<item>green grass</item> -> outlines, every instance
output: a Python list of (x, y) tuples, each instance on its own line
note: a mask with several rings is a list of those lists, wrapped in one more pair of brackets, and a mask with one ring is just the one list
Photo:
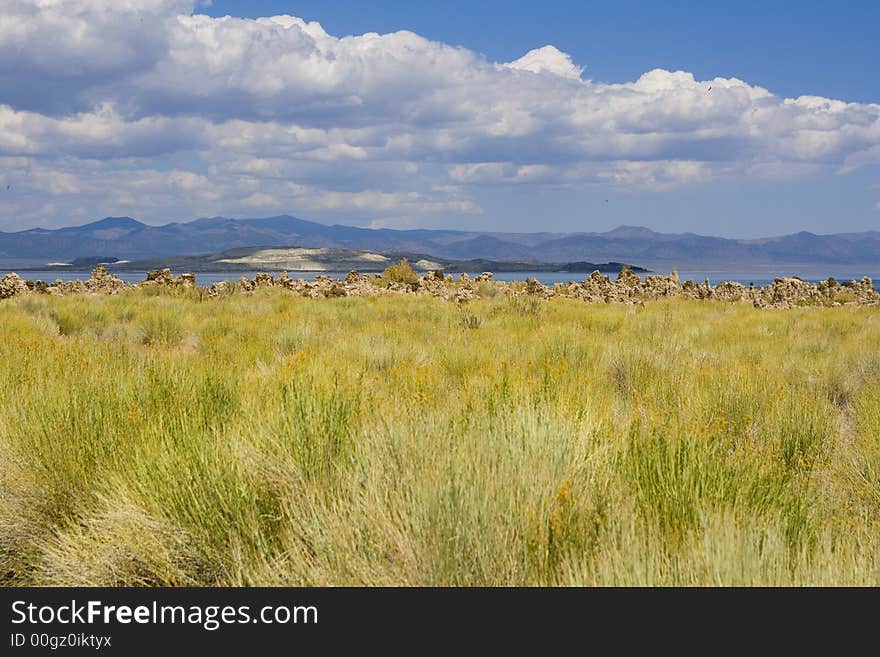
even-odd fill
[(880, 314), (873, 308), (804, 308), (765, 313), (745, 304), (659, 300), (638, 308), (498, 296), (462, 306), (427, 297), (305, 299), (272, 289), (205, 300), (198, 294), (135, 289), (116, 296), (22, 297), (0, 303), (0, 574), (4, 585), (880, 585), (880, 353)]

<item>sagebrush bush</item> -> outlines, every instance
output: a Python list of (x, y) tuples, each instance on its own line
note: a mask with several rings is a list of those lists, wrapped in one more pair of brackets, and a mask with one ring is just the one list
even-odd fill
[(393, 283), (398, 283), (408, 285), (412, 285), (418, 283), (419, 277), (418, 273), (412, 268), (405, 256), (398, 263), (391, 265), (384, 270), (379, 280), (383, 286), (387, 286)]

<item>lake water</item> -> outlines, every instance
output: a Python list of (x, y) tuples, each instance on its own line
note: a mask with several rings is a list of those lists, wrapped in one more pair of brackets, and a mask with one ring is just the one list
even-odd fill
[[(713, 285), (723, 281), (732, 281), (739, 282), (747, 286), (752, 283), (758, 286), (770, 284), (775, 277), (798, 275), (805, 280), (815, 282), (826, 279), (831, 275), (839, 281), (846, 281), (866, 275), (875, 281), (880, 280), (880, 274), (868, 272), (857, 274), (830, 271), (826, 272), (814, 271), (803, 273), (792, 271), (766, 272), (729, 272), (680, 270), (679, 275), (682, 281), (687, 280), (701, 282), (708, 278)], [(581, 272), (574, 273), (560, 272), (524, 272), (494, 273), (494, 279), (502, 281), (523, 280), (527, 278), (533, 278), (548, 286), (558, 283), (584, 280), (589, 274)], [(89, 272), (79, 271), (41, 271), (15, 270), (23, 279), (36, 279), (51, 282), (59, 278), (66, 281), (78, 279), (84, 280), (89, 278)], [(242, 276), (253, 278), (258, 272), (253, 270), (243, 272), (196, 272), (196, 280), (199, 285), (207, 286), (223, 280), (237, 280)], [(318, 275), (328, 275), (335, 278), (343, 278), (348, 272), (289, 272), (290, 278), (312, 280)], [(137, 283), (146, 279), (146, 272), (126, 272), (115, 272), (119, 278), (128, 283)], [(475, 277), (479, 272), (468, 273), (471, 278)], [(614, 279), (617, 274), (605, 274)], [(0, 270), (0, 276), (8, 272)], [(669, 272), (655, 272), (665, 274)]]

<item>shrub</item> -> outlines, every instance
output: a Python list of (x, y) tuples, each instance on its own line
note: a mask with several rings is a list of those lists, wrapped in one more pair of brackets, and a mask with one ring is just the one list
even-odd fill
[(397, 263), (385, 269), (380, 278), (381, 285), (386, 287), (393, 283), (399, 283), (408, 285), (412, 285), (417, 283), (419, 279), (417, 272), (412, 268), (405, 256)]

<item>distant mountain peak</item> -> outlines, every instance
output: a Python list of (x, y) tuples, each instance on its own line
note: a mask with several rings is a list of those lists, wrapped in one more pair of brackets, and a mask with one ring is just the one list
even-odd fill
[(127, 216), (121, 216), (117, 217), (109, 217), (76, 227), (81, 230), (85, 228), (96, 229), (125, 228), (129, 229), (144, 228), (146, 224)]
[(622, 237), (650, 237), (658, 235), (659, 233), (643, 226), (622, 225), (604, 233), (605, 236)]

